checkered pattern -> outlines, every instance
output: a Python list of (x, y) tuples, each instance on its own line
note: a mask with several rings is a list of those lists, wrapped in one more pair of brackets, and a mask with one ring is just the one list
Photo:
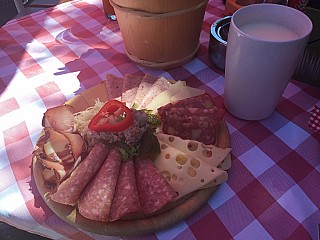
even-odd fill
[(316, 132), (320, 131), (320, 109), (316, 104), (311, 112), (311, 116), (309, 120), (309, 124), (308, 122), (310, 128), (314, 129)]
[[(124, 53), (124, 45), (117, 22), (112, 22), (104, 16), (101, 0), (78, 0), (10, 22), (0, 30), (0, 124), (1, 128), (0, 143), (0, 220), (25, 230), (54, 239), (118, 239), (122, 237), (108, 237), (96, 235), (76, 228), (62, 221), (49, 209), (37, 191), (31, 172), (31, 159), (33, 150), (40, 133), (42, 116), (46, 109), (63, 103), (85, 89), (89, 88), (103, 80), (107, 72), (121, 77), (126, 73), (148, 73), (168, 78), (186, 80), (189, 85), (203, 89), (210, 93), (219, 106), (223, 106), (224, 80), (224, 73), (209, 63), (208, 56), (208, 44), (211, 24), (223, 15), (224, 6), (222, 0), (209, 0), (200, 38), (201, 46), (195, 58), (184, 66), (166, 71), (146, 69), (138, 66), (129, 60)], [(208, 239), (317, 239), (317, 227), (320, 222), (320, 142), (319, 134), (307, 126), (311, 110), (313, 114), (309, 126), (318, 125), (319, 108), (313, 109), (320, 99), (319, 88), (292, 80), (286, 89), (273, 115), (267, 119), (260, 121), (246, 121), (238, 119), (227, 113), (225, 117), (230, 131), (232, 146), (232, 167), (229, 172), (229, 180), (221, 185), (205, 206), (190, 217), (166, 230), (134, 239), (185, 239), (189, 240)]]

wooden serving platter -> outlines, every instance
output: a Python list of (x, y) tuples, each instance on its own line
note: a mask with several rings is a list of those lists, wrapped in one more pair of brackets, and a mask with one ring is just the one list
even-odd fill
[[(173, 226), (193, 214), (203, 206), (215, 192), (218, 186), (198, 190), (180, 199), (169, 204), (158, 212), (149, 216), (143, 215), (133, 215), (125, 220), (120, 220), (112, 222), (103, 222), (95, 221), (85, 218), (79, 214), (76, 206), (70, 206), (57, 203), (51, 200), (49, 196), (49, 189), (45, 186), (42, 174), (43, 167), (40, 161), (34, 156), (33, 159), (33, 176), (37, 187), (44, 201), (51, 210), (64, 221), (74, 226), (87, 231), (103, 235), (118, 236), (139, 236), (149, 234)], [(229, 132), (225, 121), (222, 121), (216, 135), (216, 147), (229, 148), (231, 147)], [(230, 153), (226, 160), (226, 161), (230, 161)]]

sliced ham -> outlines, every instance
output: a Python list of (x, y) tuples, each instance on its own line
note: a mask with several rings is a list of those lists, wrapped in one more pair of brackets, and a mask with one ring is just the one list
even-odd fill
[(140, 204), (137, 190), (135, 173), (134, 164), (134, 159), (129, 159), (122, 162), (118, 179), (115, 194), (112, 203), (111, 210), (109, 218), (109, 221), (115, 221), (121, 218), (127, 214), (131, 213), (140, 212)]
[(86, 218), (97, 221), (108, 221), (111, 208), (111, 206), (115, 191), (119, 172), (121, 163), (121, 154), (117, 148), (112, 148), (109, 152), (108, 156), (98, 173), (95, 177), (86, 188), (80, 197), (78, 204), (80, 214)]
[(81, 193), (88, 183), (98, 171), (106, 158), (108, 153), (107, 147), (103, 144), (96, 144), (91, 150), (87, 156), (75, 169), (68, 178), (59, 185), (57, 191), (51, 195), (51, 199), (56, 202), (69, 205), (75, 205), (79, 198)]
[(75, 127), (74, 118), (75, 109), (71, 106), (67, 105), (61, 105), (63, 106), (59, 106), (47, 109), (47, 110), (44, 114), (42, 121), (42, 125), (43, 127), (52, 128), (60, 132), (67, 132), (71, 133), (75, 131)]
[(110, 99), (115, 99), (120, 101), (121, 100), (123, 83), (124, 79), (122, 78), (117, 77), (111, 74), (107, 74), (106, 77), (105, 83), (107, 90), (109, 100)]
[(143, 79), (143, 76), (135, 76), (130, 74), (126, 74), (124, 78), (122, 90), (122, 94), (121, 101), (126, 103), (126, 106), (130, 108), (132, 107), (133, 102), (138, 90), (140, 84)]
[(141, 211), (145, 214), (151, 214), (159, 210), (167, 204), (177, 197), (177, 194), (172, 188), (150, 159), (136, 159), (135, 161), (136, 177), (138, 193), (141, 206)]

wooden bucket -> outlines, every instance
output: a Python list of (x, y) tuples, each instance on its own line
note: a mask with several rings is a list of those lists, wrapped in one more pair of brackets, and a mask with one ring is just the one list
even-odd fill
[(187, 62), (192, 59), (198, 50), (199, 46), (199, 38), (202, 26), (205, 11), (208, 0), (141, 0), (137, 1), (127, 0), (109, 0), (111, 4), (114, 8), (119, 25), (124, 41), (127, 55), (130, 59), (138, 64), (149, 68), (162, 69), (166, 69), (179, 66)]

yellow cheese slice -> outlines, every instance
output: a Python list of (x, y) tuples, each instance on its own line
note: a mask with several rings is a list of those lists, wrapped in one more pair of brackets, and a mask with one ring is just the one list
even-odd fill
[(170, 81), (163, 77), (159, 77), (152, 85), (150, 88), (148, 92), (142, 100), (142, 101), (139, 106), (138, 109), (143, 109), (147, 107), (154, 99), (157, 96), (164, 91), (168, 90), (172, 84), (171, 83)]
[[(226, 170), (231, 167), (231, 163), (230, 154), (231, 148), (222, 149), (217, 147), (213, 145), (206, 145), (200, 142), (192, 140), (184, 140), (177, 136), (170, 135), (158, 132), (157, 135), (158, 140), (163, 142), (189, 155), (195, 158), (200, 159), (205, 162), (212, 166), (222, 168), (220, 169)], [(230, 158), (227, 159), (228, 155)]]
[(178, 199), (210, 183), (214, 183), (216, 185), (220, 184), (226, 181), (228, 177), (227, 172), (216, 167), (212, 166), (206, 162), (199, 159), (191, 156), (165, 143), (159, 140), (161, 148), (161, 153), (157, 157), (154, 162), (155, 165), (163, 175), (171, 186), (178, 194)]
[(75, 95), (75, 96), (66, 102), (65, 104), (71, 106), (75, 109), (75, 112), (79, 112), (84, 110), (88, 108), (89, 107), (91, 106), (87, 103), (87, 102), (83, 96), (79, 95)]
[(205, 93), (205, 91), (200, 89), (195, 88), (188, 86), (184, 86), (179, 89), (179, 93), (171, 97), (170, 101), (171, 103), (176, 102), (183, 99), (197, 96)]
[(102, 102), (107, 102), (105, 101), (109, 100), (107, 90), (104, 82), (101, 82), (93, 87), (86, 90), (80, 93), (80, 95), (84, 97), (84, 98), (90, 106), (94, 106), (97, 99)]
[(148, 104), (146, 108), (153, 111), (155, 114), (158, 108), (171, 102), (172, 101), (170, 101), (173, 96), (179, 93), (181, 87), (183, 87), (187, 84), (183, 81), (177, 81), (177, 82), (173, 84), (166, 90), (160, 93), (152, 100), (150, 104)]
[(218, 165), (218, 168), (225, 170), (227, 170), (231, 168), (231, 156), (229, 153), (226, 158)]

